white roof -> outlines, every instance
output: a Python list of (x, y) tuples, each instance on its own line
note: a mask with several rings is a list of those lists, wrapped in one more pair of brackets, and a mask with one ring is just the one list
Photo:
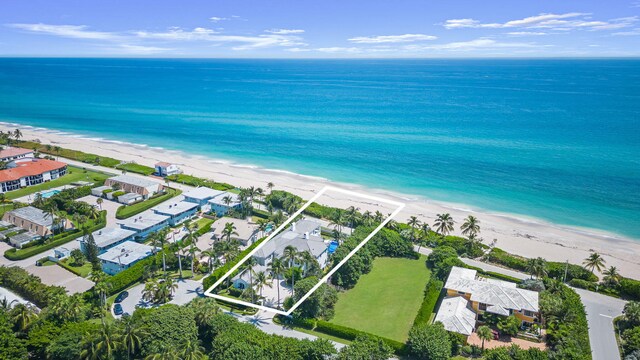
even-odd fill
[(91, 189), (93, 190), (91, 191), (97, 191), (101, 192), (108, 189), (112, 189), (112, 187), (108, 186), (99, 186)]
[(207, 187), (199, 187), (188, 191), (183, 193), (183, 197), (196, 199), (201, 201), (208, 200), (221, 194), (226, 193), (223, 191), (215, 190)]
[(128, 193), (118, 196), (118, 200), (121, 201), (128, 201), (137, 199), (142, 197), (142, 195), (135, 193)]
[(104, 253), (98, 256), (99, 259), (105, 261), (124, 265), (128, 265), (149, 256), (153, 253), (154, 247), (132, 241), (127, 241), (108, 250)]
[(171, 199), (163, 203), (152, 208), (153, 211), (160, 214), (172, 216), (173, 215), (178, 215), (183, 213), (194, 209), (198, 207), (198, 204), (189, 202), (182, 201), (178, 202), (173, 200), (175, 199)]
[(117, 221), (119, 225), (138, 230), (144, 230), (161, 223), (170, 218), (167, 216), (154, 213), (152, 210), (148, 210), (141, 213), (126, 219)]
[(434, 321), (438, 321), (441, 322), (446, 330), (466, 335), (471, 335), (475, 327), (476, 320), (475, 318), (475, 314), (470, 307), (468, 301), (464, 298), (460, 296), (443, 299), (437, 313)]
[(228, 206), (233, 207), (234, 207), (240, 204), (239, 196), (236, 194), (229, 192), (222, 192), (211, 199), (207, 202), (214, 204), (227, 206), (223, 199), (227, 196), (231, 197), (231, 201)]
[(487, 311), (502, 315), (509, 315), (509, 309), (518, 311), (525, 310), (536, 312), (540, 311), (538, 302), (539, 294), (534, 291), (517, 288), (515, 284), (509, 282), (490, 279), (476, 278), (476, 270), (453, 267), (445, 284), (445, 288), (469, 294), (471, 294), (470, 300), (482, 303), (487, 304)]
[(213, 234), (217, 237), (221, 237), (226, 224), (227, 223), (232, 223), (235, 227), (238, 235), (232, 236), (238, 239), (249, 240), (254, 233), (255, 233), (257, 229), (257, 225), (253, 224), (246, 220), (238, 219), (227, 217), (222, 217), (214, 222), (212, 226)]
[[(255, 254), (256, 257), (267, 258), (273, 254), (277, 257), (281, 256), (285, 247), (292, 246), (301, 252), (305, 251), (309, 251), (313, 256), (317, 258), (327, 249), (328, 245), (321, 236), (319, 231), (320, 223), (313, 220), (300, 220), (265, 243)], [(318, 229), (317, 233), (313, 233), (314, 229)], [(308, 233), (308, 238), (305, 238), (305, 233)]]
[[(99, 248), (104, 248), (110, 245), (136, 234), (136, 232), (130, 230), (114, 227), (106, 228), (96, 231), (92, 233), (94, 240), (96, 244)], [(84, 241), (84, 237), (80, 237), (76, 240)]]
[(146, 178), (134, 176), (126, 175), (121, 175), (110, 178), (113, 181), (144, 187), (159, 186), (160, 183)]
[(30, 206), (25, 207), (12, 210), (7, 213), (22, 219), (27, 220), (35, 224), (45, 227), (50, 227), (52, 224), (52, 220), (51, 216), (47, 213), (37, 208)]

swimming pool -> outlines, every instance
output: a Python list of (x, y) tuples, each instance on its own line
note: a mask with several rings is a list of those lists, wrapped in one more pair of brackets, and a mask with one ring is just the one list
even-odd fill
[(335, 241), (332, 241), (329, 246), (328, 249), (328, 253), (331, 254), (336, 250), (339, 245), (339, 243)]
[(40, 193), (43, 199), (44, 198), (48, 198), (61, 192), (59, 191), (61, 190), (48, 190), (50, 191), (42, 192)]

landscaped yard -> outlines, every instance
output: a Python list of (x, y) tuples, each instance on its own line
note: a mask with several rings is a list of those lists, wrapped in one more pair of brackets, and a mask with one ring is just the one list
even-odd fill
[(362, 276), (354, 288), (339, 294), (339, 299), (335, 307), (335, 315), (331, 322), (395, 340), (403, 342), (407, 340), (408, 334), (422, 302), (425, 288), (430, 276), (430, 272), (425, 265), (426, 257), (422, 256), (419, 260), (415, 260), (400, 258), (378, 258), (374, 260), (373, 268), (370, 273)]
[(37, 185), (27, 187), (20, 189), (4, 193), (7, 199), (14, 199), (18, 198), (41, 191), (70, 184), (71, 183), (79, 181), (85, 181), (102, 184), (106, 178), (111, 176), (100, 172), (85, 170), (77, 167), (69, 166), (67, 168), (67, 174), (57, 179)]
[(131, 205), (125, 205), (121, 206), (117, 209), (116, 216), (117, 219), (124, 219), (133, 216), (151, 208), (180, 194), (182, 191), (174, 189), (170, 189), (164, 194), (157, 195), (148, 199)]

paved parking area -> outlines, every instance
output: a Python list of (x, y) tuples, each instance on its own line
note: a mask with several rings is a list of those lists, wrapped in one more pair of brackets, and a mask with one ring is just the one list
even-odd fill
[[(173, 298), (169, 303), (179, 305), (184, 305), (188, 303), (196, 297), (203, 296), (202, 283), (193, 280), (183, 279), (177, 281), (178, 287)], [(131, 314), (135, 311), (136, 307), (152, 307), (152, 305), (142, 299), (142, 295), (145, 285), (143, 284), (139, 284), (127, 290), (130, 295), (120, 303), (125, 313)], [(114, 317), (119, 318), (119, 316), (114, 315)]]
[(32, 265), (25, 268), (28, 272), (40, 278), (44, 284), (52, 286), (61, 286), (65, 288), (69, 294), (81, 293), (86, 291), (93, 287), (94, 283), (87, 279), (78, 276), (57, 265), (43, 266), (38, 266)]

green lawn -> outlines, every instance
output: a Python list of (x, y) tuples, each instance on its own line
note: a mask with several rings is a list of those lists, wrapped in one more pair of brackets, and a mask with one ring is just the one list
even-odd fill
[(335, 307), (335, 315), (331, 322), (395, 340), (403, 342), (407, 340), (408, 334), (422, 302), (425, 288), (430, 276), (430, 272), (425, 265), (426, 256), (422, 256), (419, 260), (415, 260), (400, 258), (378, 258), (374, 260), (372, 272), (361, 277), (354, 288), (339, 294), (339, 299)]
[(90, 262), (86, 261), (85, 262), (82, 266), (79, 266), (71, 265), (71, 263), (68, 259), (64, 259), (57, 263), (57, 264), (63, 268), (65, 268), (75, 273), (80, 276), (85, 278), (88, 277), (92, 270), (92, 265)]
[(78, 167), (68, 166), (67, 170), (67, 174), (57, 179), (37, 185), (27, 187), (5, 193), (6, 199), (14, 199), (18, 198), (41, 191), (70, 184), (70, 183), (80, 181), (85, 181), (102, 184), (106, 178), (111, 176), (100, 172), (88, 170), (84, 170)]
[(150, 175), (154, 173), (155, 169), (147, 166), (134, 163), (124, 163), (126, 164), (121, 164), (116, 166), (116, 169), (125, 170), (129, 172), (131, 172), (146, 175)]

